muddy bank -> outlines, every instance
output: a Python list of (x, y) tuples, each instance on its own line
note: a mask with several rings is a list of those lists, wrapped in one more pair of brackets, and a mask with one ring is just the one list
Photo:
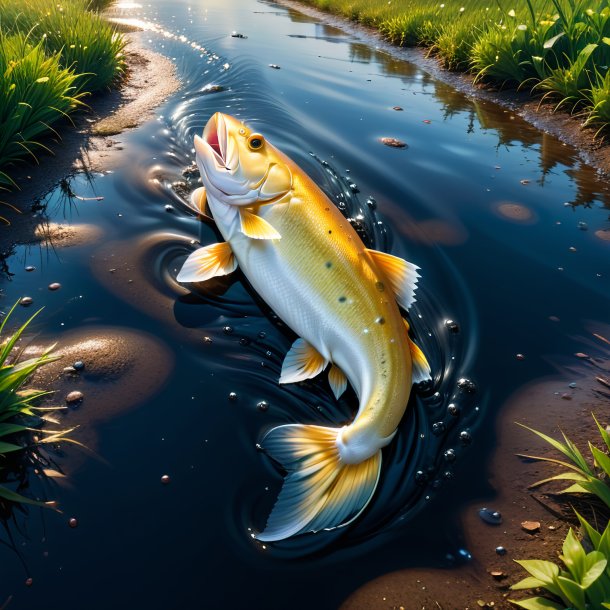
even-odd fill
[(534, 98), (527, 93), (509, 89), (501, 91), (481, 83), (473, 85), (473, 76), (466, 73), (449, 71), (442, 67), (439, 61), (425, 49), (418, 47), (399, 47), (386, 41), (378, 31), (333, 14), (324, 12), (304, 3), (291, 0), (276, 0), (278, 4), (300, 12), (346, 32), (355, 37), (360, 41), (395, 58), (413, 63), (440, 81), (448, 84), (468, 97), (496, 103), (543, 131), (576, 148), (584, 162), (592, 166), (604, 176), (610, 175), (610, 148), (600, 139), (594, 139), (597, 128), (585, 127), (577, 115), (571, 115), (565, 112), (553, 112), (555, 104), (547, 102), (541, 104), (540, 97)]
[(120, 134), (126, 130), (134, 128), (151, 118), (155, 108), (180, 86), (173, 63), (163, 56), (144, 47), (138, 32), (125, 33), (128, 43), (126, 51), (127, 65), (127, 77), (119, 89), (85, 100), (90, 110), (72, 116), (73, 126), (67, 123), (58, 127), (61, 137), (50, 143), (54, 153), (40, 156), (38, 165), (19, 164), (15, 169), (14, 177), (21, 190), (3, 194), (0, 199), (5, 205), (0, 205), (0, 214), (5, 220), (4, 226), (0, 226), (0, 255), (5, 257), (16, 243), (37, 243), (44, 240), (38, 227), (41, 223), (42, 215), (33, 214), (45, 194), (63, 178), (76, 171), (93, 172), (109, 171), (118, 164), (126, 153)]
[[(462, 567), (447, 569), (406, 569), (387, 574), (368, 583), (352, 594), (341, 606), (341, 610), (416, 610), (431, 609), (454, 610), (486, 608), (510, 609), (515, 607), (507, 600), (533, 597), (531, 593), (519, 591), (511, 592), (509, 587), (528, 575), (513, 560), (518, 559), (543, 559), (560, 563), (558, 555), (570, 525), (577, 526), (569, 504), (575, 505), (594, 523), (594, 517), (586, 503), (578, 504), (573, 496), (563, 502), (555, 492), (568, 486), (555, 483), (529, 488), (537, 482), (566, 469), (552, 464), (525, 459), (519, 455), (539, 455), (557, 458), (561, 456), (534, 434), (515, 423), (521, 423), (558, 438), (563, 430), (588, 458), (587, 441), (598, 444), (599, 434), (590, 413), (595, 413), (605, 426), (608, 422), (608, 388), (595, 378), (607, 379), (610, 368), (609, 353), (603, 340), (593, 336), (586, 346), (578, 346), (570, 364), (562, 367), (558, 376), (539, 380), (519, 389), (502, 408), (496, 427), (497, 448), (488, 466), (490, 482), (497, 492), (496, 496), (476, 498), (463, 512), (461, 518), (466, 549), (472, 556), (471, 561)], [(502, 522), (498, 525), (488, 525), (478, 516), (481, 507), (501, 512)], [(539, 522), (539, 529), (530, 533), (521, 526), (524, 521)], [(498, 554), (497, 547), (504, 547), (505, 554)]]

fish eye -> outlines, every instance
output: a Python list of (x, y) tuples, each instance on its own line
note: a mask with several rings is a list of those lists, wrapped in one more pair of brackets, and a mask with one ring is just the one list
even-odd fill
[(255, 133), (251, 135), (248, 139), (248, 145), (251, 150), (260, 150), (263, 146), (265, 141), (263, 136)]

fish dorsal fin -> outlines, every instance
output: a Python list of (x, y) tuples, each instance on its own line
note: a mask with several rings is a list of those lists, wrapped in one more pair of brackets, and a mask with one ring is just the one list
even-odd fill
[(389, 281), (398, 303), (402, 307), (407, 310), (415, 301), (415, 291), (417, 286), (417, 282), (420, 276), (417, 272), (419, 267), (400, 258), (386, 253), (374, 250), (368, 249), (368, 251), (375, 263), (383, 272)]
[(341, 369), (333, 363), (329, 371), (328, 377), (331, 388), (337, 400), (338, 400), (347, 388), (347, 379), (345, 375)]
[(260, 216), (242, 207), (239, 210), (241, 221), (241, 230), (243, 234), (253, 239), (269, 240), (270, 239), (281, 239), (281, 235), (266, 221)]
[(279, 384), (299, 382), (314, 377), (323, 371), (328, 362), (316, 349), (303, 339), (299, 338), (293, 344), (287, 354), (282, 365), (282, 369)]
[[(413, 342), (408, 335), (408, 340), (412, 362), (412, 383), (418, 383), (432, 379), (431, 378), (431, 368), (422, 350)], [(407, 320), (403, 319), (408, 333), (410, 326)]]
[(186, 260), (177, 277), (178, 282), (201, 282), (219, 276), (227, 275), (237, 268), (237, 262), (227, 241), (208, 245), (193, 252)]

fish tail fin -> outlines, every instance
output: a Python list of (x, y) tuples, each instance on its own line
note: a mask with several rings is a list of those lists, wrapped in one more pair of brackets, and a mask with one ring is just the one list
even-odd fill
[(381, 450), (377, 451), (374, 455), (357, 464), (347, 464), (340, 459), (337, 437), (341, 429), (311, 425), (290, 424), (276, 427), (264, 437), (263, 446), (270, 456), (282, 465), (287, 472), (281, 491), (268, 519), (265, 530), (255, 537), (262, 541), (278, 541), (302, 533), (331, 529), (346, 525), (354, 520), (361, 514), (372, 498), (378, 482), (381, 465)]

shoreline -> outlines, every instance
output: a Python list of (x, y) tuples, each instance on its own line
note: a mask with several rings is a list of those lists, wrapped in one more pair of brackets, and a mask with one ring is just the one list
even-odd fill
[(276, 4), (295, 10), (310, 17), (320, 20), (353, 36), (359, 41), (387, 54), (396, 59), (410, 62), (436, 79), (454, 88), (469, 98), (494, 103), (518, 116), (536, 128), (559, 139), (563, 143), (575, 148), (582, 161), (591, 166), (602, 176), (610, 178), (610, 146), (604, 144), (602, 139), (594, 139), (596, 129), (591, 127), (583, 127), (582, 122), (575, 116), (562, 111), (553, 113), (554, 104), (540, 101), (529, 94), (512, 89), (497, 90), (488, 85), (474, 83), (470, 73), (449, 71), (441, 66), (439, 60), (424, 47), (401, 47), (389, 42), (375, 29), (330, 12), (326, 12), (297, 0), (273, 0)]
[(127, 76), (118, 88), (92, 97), (87, 110), (71, 117), (73, 125), (66, 129), (59, 138), (51, 138), (57, 142), (53, 154), (40, 155), (39, 165), (19, 164), (15, 170), (15, 180), (22, 189), (0, 194), (0, 202), (6, 202), (1, 207), (0, 214), (11, 224), (0, 226), (0, 258), (6, 258), (17, 244), (38, 243), (42, 238), (35, 232), (43, 217), (33, 215), (33, 208), (65, 176), (74, 172), (94, 172), (107, 171), (115, 167), (124, 151), (120, 135), (139, 126), (154, 116), (153, 111), (181, 86), (174, 63), (164, 56), (148, 49), (139, 39), (140, 32), (132, 31), (124, 34), (128, 42), (126, 49)]

